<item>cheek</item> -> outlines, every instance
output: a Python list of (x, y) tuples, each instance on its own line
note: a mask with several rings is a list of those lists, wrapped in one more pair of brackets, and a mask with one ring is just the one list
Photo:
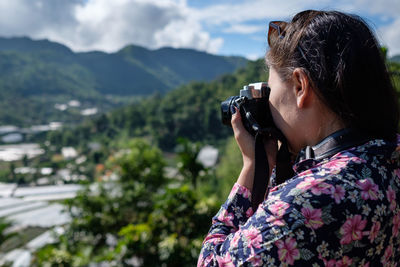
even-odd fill
[(283, 110), (282, 110), (284, 105), (282, 97), (275, 92), (277, 91), (271, 91), (270, 97), (269, 101), (270, 109), (274, 122), (278, 128), (282, 130), (282, 126), (284, 119), (282, 115), (284, 114)]
[(284, 116), (286, 112), (285, 112), (287, 108), (288, 102), (284, 94), (280, 93), (281, 92), (283, 91), (283, 88), (277, 88), (277, 89), (273, 91), (271, 89), (270, 100), (270, 105), (272, 114), (276, 117), (279, 115)]
[(274, 91), (271, 90), (270, 99), (270, 108), (271, 112), (274, 122), (279, 129), (285, 133), (291, 126), (293, 118), (293, 112), (292, 108), (293, 102), (288, 96), (288, 94), (281, 94), (278, 92), (283, 92), (285, 88), (280, 88)]

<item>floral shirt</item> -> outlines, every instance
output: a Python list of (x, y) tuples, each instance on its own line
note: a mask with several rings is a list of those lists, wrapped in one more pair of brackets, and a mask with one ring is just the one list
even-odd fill
[(295, 164), (294, 168), (296, 175), (282, 184), (271, 188), (268, 196), (255, 212), (251, 208), (251, 193), (246, 187), (235, 184), (227, 200), (213, 219), (211, 228), (204, 241), (197, 266), (333, 266), (400, 266), (400, 207), (398, 203), (400, 195), (400, 136), (397, 144), (378, 140), (372, 140), (365, 144), (340, 152), (329, 158), (321, 160), (307, 159)]

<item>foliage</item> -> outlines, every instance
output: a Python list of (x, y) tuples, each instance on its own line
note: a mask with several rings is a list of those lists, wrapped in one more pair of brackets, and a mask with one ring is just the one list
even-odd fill
[(181, 175), (191, 181), (194, 188), (196, 188), (197, 183), (197, 179), (200, 173), (204, 168), (202, 164), (197, 161), (197, 157), (199, 153), (201, 148), (199, 143), (192, 143), (186, 139), (180, 137), (178, 140), (179, 145), (177, 147), (177, 154), (179, 162), (178, 169)]
[[(172, 91), (163, 97), (159, 94), (155, 94), (134, 104), (103, 115), (74, 129), (51, 134), (51, 143), (59, 145), (79, 145), (84, 148), (87, 142), (98, 141), (105, 149), (92, 156), (99, 164), (117, 147), (128, 147), (128, 151), (122, 151), (120, 156), (105, 163), (118, 169), (119, 179), (115, 181), (105, 181), (93, 184), (68, 203), (68, 211), (73, 219), (65, 234), (61, 236), (57, 244), (47, 246), (37, 254), (36, 264), (40, 266), (86, 266), (93, 262), (104, 263), (110, 266), (138, 265), (149, 266), (183, 266), (195, 264), (202, 241), (209, 226), (207, 222), (216, 212), (220, 204), (224, 201), (240, 171), (242, 165), (240, 152), (233, 138), (227, 139), (232, 134), (231, 130), (220, 123), (220, 102), (232, 95), (237, 95), (242, 86), (251, 82), (267, 80), (264, 63), (260, 60), (255, 62), (250, 62), (247, 67), (231, 75), (226, 75), (211, 83), (194, 82)], [(196, 160), (201, 144), (206, 142), (217, 144), (224, 148), (216, 172), (204, 169)], [(149, 141), (156, 144), (161, 148), (171, 150), (176, 147), (177, 157), (177, 168), (183, 180), (166, 177), (164, 171), (166, 166), (161, 152), (157, 147), (149, 145)], [(398, 93), (400, 88), (400, 65), (394, 62), (388, 62), (388, 66)], [(133, 60), (128, 54), (137, 52), (129, 50), (121, 52), (127, 60)], [(146, 139), (136, 139), (129, 143), (123, 143), (138, 135)], [(203, 179), (199, 179), (204, 171), (208, 174)]]
[[(70, 136), (72, 136), (70, 143), (82, 143), (89, 138), (101, 140), (105, 142), (111, 138), (117, 139), (123, 136), (128, 137), (146, 136), (150, 138), (164, 150), (172, 150), (177, 145), (176, 140), (180, 137), (186, 138), (192, 142), (209, 143), (219, 146), (224, 143), (227, 137), (231, 136), (231, 130), (220, 122), (220, 103), (229, 96), (238, 94), (243, 85), (257, 81), (266, 81), (268, 77), (263, 59), (249, 63), (246, 68), (240, 69), (234, 73), (225, 75), (212, 82), (195, 82), (185, 85), (170, 92), (163, 97), (157, 94), (138, 102), (105, 115), (108, 119), (102, 131), (96, 126), (104, 117), (88, 123), (71, 131)], [(388, 65), (396, 90), (400, 93), (400, 64), (392, 61), (387, 61)], [(384, 48), (381, 53), (388, 54)], [(63, 135), (68, 135), (64, 131)]]
[[(164, 93), (178, 86), (193, 80), (211, 80), (224, 73), (228, 73), (245, 64), (247, 60), (243, 58), (218, 56), (187, 49), (161, 49), (153, 51), (137, 46), (128, 46), (115, 53), (92, 52), (82, 53), (75, 53), (63, 45), (45, 40), (34, 41), (28, 38), (0, 38), (0, 111), (0, 124), (12, 124), (20, 126), (30, 126), (34, 124), (43, 124), (51, 121), (76, 122), (83, 121), (79, 109), (72, 108), (62, 111), (53, 108), (56, 103), (67, 103), (74, 98), (82, 103), (82, 108), (90, 108), (95, 107), (104, 112), (128, 102), (131, 96), (149, 95), (155, 92)], [(190, 64), (197, 61), (196, 65)]]
[[(56, 139), (64, 145), (78, 144), (90, 140), (101, 140), (105, 142), (111, 139), (117, 139), (123, 136), (133, 137), (142, 136), (150, 137), (162, 150), (172, 150), (177, 145), (176, 140), (180, 137), (185, 138), (193, 142), (206, 142), (218, 145), (231, 135), (230, 128), (222, 125), (220, 117), (220, 103), (230, 96), (239, 94), (239, 90), (248, 83), (267, 80), (267, 75), (263, 59), (253, 62), (249, 62), (246, 68), (238, 70), (233, 74), (227, 74), (210, 83), (202, 82), (193, 82), (170, 92), (163, 97), (157, 94), (132, 105), (114, 111), (74, 129), (52, 134), (52, 139)], [(64, 136), (71, 136), (67, 144)], [(104, 126), (99, 128), (99, 124)]]
[[(158, 266), (163, 263), (169, 266), (183, 266), (194, 265), (199, 253), (204, 235), (207, 232), (209, 224), (199, 223), (209, 220), (210, 216), (210, 210), (205, 203), (201, 202), (194, 190), (187, 185), (184, 185), (177, 188), (167, 188), (164, 195), (156, 195), (154, 209), (151, 213), (147, 222), (142, 224), (130, 224), (120, 230), (120, 234), (122, 238), (118, 245), (125, 252), (124, 256), (130, 258), (134, 256), (140, 256), (143, 266)], [(202, 204), (206, 209), (201, 208)]]
[[(220, 203), (216, 203), (213, 198), (203, 199), (188, 181), (188, 177), (181, 181), (175, 179), (167, 178), (164, 173), (165, 164), (160, 150), (141, 139), (135, 139), (129, 143), (129, 150), (122, 153), (114, 162), (119, 168), (120, 178), (116, 181), (106, 181), (90, 185), (74, 199), (68, 201), (68, 212), (74, 219), (56, 245), (48, 245), (38, 252), (36, 256), (36, 264), (40, 266), (85, 266), (92, 262), (102, 262), (112, 266), (131, 265), (135, 263), (145, 266), (158, 266), (164, 264), (171, 266), (194, 265), (197, 259), (202, 240), (207, 232), (209, 225), (204, 223), (214, 215)], [(182, 158), (186, 158), (196, 155), (189, 152), (186, 156), (182, 151)], [(187, 142), (188, 147), (192, 146)]]
[(226, 199), (241, 170), (242, 166), (242, 157), (238, 146), (235, 139), (232, 136), (228, 141), (222, 153), (221, 152), (222, 156), (217, 167), (216, 173), (218, 184), (217, 188), (219, 197), (221, 195), (221, 201)]
[(9, 229), (13, 224), (12, 222), (4, 218), (0, 218), (0, 247), (8, 240), (13, 237), (17, 235), (18, 234), (14, 232), (10, 232)]

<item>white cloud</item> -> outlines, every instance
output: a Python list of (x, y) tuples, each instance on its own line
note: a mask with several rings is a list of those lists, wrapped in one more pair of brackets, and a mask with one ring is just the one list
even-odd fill
[(400, 54), (400, 0), (357, 0), (353, 1), (343, 0), (305, 0), (301, 1), (295, 0), (278, 1), (274, 0), (259, 0), (257, 1), (245, 0), (227, 4), (217, 4), (208, 6), (202, 9), (192, 10), (192, 17), (199, 21), (201, 21), (210, 27), (220, 27), (222, 32), (237, 33), (245, 34), (256, 32), (256, 27), (252, 28), (247, 23), (253, 21), (260, 21), (261, 27), (267, 27), (267, 21), (275, 19), (284, 20), (290, 19), (293, 15), (300, 11), (308, 9), (337, 10), (356, 14), (364, 17), (379, 18), (380, 22), (384, 21), (388, 25), (377, 28), (377, 23), (367, 19), (367, 21), (377, 32), (378, 38), (384, 45), (388, 46), (390, 55)]
[(253, 54), (250, 54), (246, 55), (246, 58), (250, 60), (256, 60), (261, 58), (265, 55)]
[(256, 1), (247, 0), (234, 4), (220, 4), (209, 6), (203, 9), (193, 10), (192, 16), (199, 20), (210, 25), (221, 25), (225, 23), (231, 24), (235, 24), (253, 20), (265, 20), (273, 18), (278, 18), (282, 20), (288, 19), (293, 15), (298, 12), (305, 9), (310, 8), (316, 5), (322, 6), (326, 5), (331, 1), (327, 0), (305, 0), (301, 1), (295, 0), (280, 1), (272, 0), (260, 0)]
[(289, 19), (298, 12), (305, 9), (336, 9), (361, 15), (365, 14), (387, 20), (388, 24), (378, 29), (378, 35), (384, 44), (388, 45), (390, 54), (400, 53), (399, 21), (400, 7), (400, 0), (305, 0), (301, 1), (295, 0), (278, 1), (274, 0), (255, 0), (231, 1), (226, 4), (220, 4), (216, 1), (203, 8), (190, 8), (186, 0), (7, 0), (0, 0), (0, 36), (29, 36), (33, 38), (45, 38), (66, 44), (75, 51), (100, 50), (113, 52), (128, 44), (135, 44), (151, 48), (157, 48), (165, 46), (193, 48), (214, 53), (219, 53), (224, 42), (222, 38), (214, 37), (215, 33), (252, 34), (267, 28), (267, 21), (274, 19)]
[(264, 27), (263, 25), (253, 25), (239, 24), (236, 24), (232, 25), (228, 28), (224, 29), (223, 31), (227, 33), (231, 33), (248, 34), (254, 33), (260, 31), (261, 31), (265, 28)]
[(355, 8), (355, 12), (365, 11), (371, 14), (376, 14), (381, 15), (398, 17), (400, 13), (400, 1), (396, 0), (356, 0), (353, 5)]
[(50, 1), (34, 0), (16, 0), (10, 1), (0, 0), (0, 34), (4, 36), (21, 35), (38, 36), (44, 28), (51, 27), (55, 29), (58, 28), (63, 28), (67, 23), (70, 27), (74, 26), (74, 11), (79, 2), (76, 0), (54, 0)]
[(155, 33), (154, 39), (158, 46), (171, 46), (176, 48), (180, 47), (191, 48), (195, 48), (199, 50), (207, 51), (211, 53), (217, 53), (222, 45), (224, 39), (220, 38), (211, 39), (210, 34), (201, 30), (200, 24), (194, 21), (186, 20), (179, 21), (177, 20), (169, 24), (161, 30)]
[(162, 46), (185, 47), (217, 53), (223, 42), (221, 38), (211, 38), (210, 34), (204, 31), (200, 23), (190, 17), (190, 13), (185, 0), (86, 0), (18, 0), (8, 1), (0, 0), (0, 36), (18, 36), (25, 35), (35, 38), (45, 38), (65, 44), (76, 51), (101, 50), (110, 52), (115, 51), (128, 44), (135, 44), (151, 48), (158, 48)]
[(398, 55), (400, 54), (400, 18), (397, 18), (394, 22), (387, 26), (381, 27), (383, 28), (378, 29), (378, 36), (382, 38), (380, 38), (383, 44), (384, 45), (389, 48), (389, 56)]
[(379, 16), (382, 21), (386, 21), (387, 24), (379, 27), (376, 23), (372, 23), (368, 21), (376, 32), (378, 38), (384, 46), (389, 47), (389, 56), (397, 55), (400, 54), (400, 1), (396, 0), (357, 0), (355, 4), (358, 9), (359, 10), (372, 15)]

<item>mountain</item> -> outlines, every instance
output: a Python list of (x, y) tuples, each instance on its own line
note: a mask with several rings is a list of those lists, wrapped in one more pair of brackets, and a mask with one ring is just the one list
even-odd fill
[(394, 55), (396, 56), (392, 56), (390, 59), (390, 61), (400, 63), (400, 55)]
[[(163, 93), (185, 83), (195, 80), (202, 80), (209, 81), (224, 73), (229, 73), (246, 64), (247, 60), (240, 57), (226, 57), (213, 55), (189, 49), (162, 48), (157, 50), (149, 50), (142, 47), (131, 45), (127, 46), (115, 53), (107, 53), (96, 51), (81, 53), (74, 53), (66, 46), (46, 40), (35, 41), (26, 37), (20, 38), (0, 38), (0, 53), (1, 61), (0, 70), (2, 74), (0, 78), (4, 81), (6, 75), (13, 74), (8, 80), (14, 84), (16, 78), (22, 77), (25, 84), (18, 83), (23, 94), (30, 93), (41, 93), (48, 90), (61, 90), (61, 92), (71, 92), (71, 83), (75, 84), (83, 90), (91, 92), (95, 91), (106, 94), (121, 95), (149, 95), (157, 91)], [(68, 85), (62, 86), (61, 81), (65, 81)], [(48, 79), (53, 79), (54, 84)], [(40, 87), (40, 91), (35, 90)]]
[[(107, 53), (96, 51), (76, 53), (64, 45), (46, 40), (35, 40), (25, 37), (19, 38), (0, 38), (0, 124), (18, 124), (43, 123), (49, 118), (59, 120), (51, 111), (55, 104), (75, 99), (83, 103), (88, 107), (95, 105), (107, 109), (124, 103), (133, 96), (146, 96), (158, 92), (163, 94), (176, 87), (191, 81), (209, 81), (225, 73), (230, 73), (246, 64), (247, 60), (240, 57), (227, 57), (214, 55), (189, 49), (162, 48), (157, 50), (151, 50), (138, 46), (130, 45), (114, 53)], [(47, 111), (40, 110), (40, 107), (47, 108)], [(39, 116), (32, 119), (34, 113)], [(40, 118), (43, 114), (46, 118)], [(78, 119), (74, 117), (69, 120)]]
[(247, 64), (244, 68), (239, 69), (231, 74), (225, 74), (210, 82), (194, 82), (186, 84), (163, 95), (154, 95), (134, 104), (125, 106), (110, 112), (106, 113), (99, 117), (85, 122), (77, 127), (65, 129), (60, 132), (53, 132), (49, 134), (48, 139), (52, 144), (63, 146), (85, 146), (90, 142), (98, 142), (106, 146), (110, 143), (117, 142), (125, 143), (130, 138), (142, 136), (150, 139), (164, 150), (172, 150), (176, 144), (176, 140), (180, 137), (186, 138), (192, 141), (199, 141), (216, 144), (227, 137), (232, 135), (231, 129), (221, 123), (220, 103), (230, 96), (238, 95), (243, 86), (249, 83), (268, 80), (268, 74), (265, 69), (265, 62), (261, 59)]
[[(177, 139), (181, 137), (197, 142), (203, 142), (209, 144), (218, 145), (229, 136), (232, 136), (232, 129), (222, 124), (220, 103), (230, 96), (238, 95), (243, 86), (250, 83), (268, 80), (268, 74), (263, 58), (255, 61), (251, 61), (244, 67), (230, 74), (225, 74), (210, 82), (193, 82), (179, 87), (163, 95), (155, 95), (138, 102), (132, 105), (128, 105), (104, 114), (97, 118), (85, 122), (73, 129), (63, 129), (63, 131), (50, 133), (48, 140), (53, 144), (61, 146), (69, 146), (86, 147), (89, 142), (97, 142), (110, 147), (117, 142), (125, 145), (130, 138), (141, 136), (148, 138), (164, 150), (172, 150), (176, 145)], [(397, 92), (400, 97), (400, 63), (389, 62), (388, 66)]]

